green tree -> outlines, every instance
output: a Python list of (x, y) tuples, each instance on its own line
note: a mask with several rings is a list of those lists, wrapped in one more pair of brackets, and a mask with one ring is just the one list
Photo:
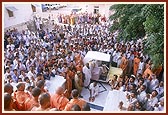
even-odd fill
[(134, 40), (140, 37), (144, 37), (145, 36), (145, 32), (143, 23), (145, 20), (145, 16), (144, 18), (141, 12), (141, 9), (146, 5), (142, 4), (115, 4), (117, 5), (112, 5), (110, 8), (110, 10), (114, 10), (115, 12), (114, 14), (110, 16), (110, 20), (113, 20), (114, 22), (113, 26), (110, 28), (112, 32), (119, 30), (120, 32), (118, 38), (125, 40), (123, 41), (128, 41), (133, 39)]
[(117, 29), (119, 32), (118, 39), (121, 40), (121, 39), (125, 41), (136, 40), (140, 38), (144, 38), (146, 35), (146, 39), (144, 41), (143, 39), (144, 49), (144, 53), (148, 54), (152, 60), (153, 62), (154, 68), (158, 67), (161, 63), (162, 65), (164, 61), (164, 35), (164, 4), (115, 4), (117, 5), (112, 5), (110, 8), (110, 10), (114, 11), (114, 14), (109, 17), (112, 22), (113, 20), (113, 24), (110, 29), (112, 31), (110, 32), (115, 32)]
[(149, 54), (153, 62), (154, 68), (154, 69), (160, 65), (163, 64), (164, 60), (164, 5), (162, 4), (154, 4), (150, 5), (146, 5), (142, 10), (142, 16), (143, 14), (146, 18), (146, 21), (143, 23), (146, 34), (147, 39), (144, 40), (144, 53), (145, 53)]

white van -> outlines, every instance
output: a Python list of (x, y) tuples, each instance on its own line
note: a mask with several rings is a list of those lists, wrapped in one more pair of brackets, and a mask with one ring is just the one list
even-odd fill
[[(111, 79), (115, 79), (113, 78), (115, 74), (116, 75), (118, 76), (122, 75), (123, 71), (121, 68), (113, 67), (111, 66), (110, 61), (110, 54), (102, 53), (104, 52), (92, 51), (88, 51), (83, 60), (83, 62), (84, 64), (89, 63), (89, 64), (92, 69), (92, 64), (95, 63), (96, 65), (92, 70), (92, 72), (93, 74), (91, 79), (94, 80), (103, 82), (107, 82)], [(103, 72), (105, 69), (106, 73)]]

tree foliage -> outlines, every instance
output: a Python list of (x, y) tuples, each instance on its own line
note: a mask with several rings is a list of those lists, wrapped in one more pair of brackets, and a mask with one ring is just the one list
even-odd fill
[(112, 33), (113, 32), (116, 32), (114, 31), (119, 30), (119, 33), (118, 38), (123, 40), (125, 41), (136, 40), (140, 38), (144, 38), (146, 35), (146, 39), (143, 40), (144, 48), (144, 53), (148, 54), (152, 60), (153, 62), (154, 68), (158, 67), (161, 63), (162, 65), (164, 61), (164, 15), (164, 4), (117, 4), (111, 6), (110, 9), (111, 10), (115, 12), (114, 14), (110, 16), (110, 20), (111, 20), (114, 22), (110, 29)]
[[(110, 10), (114, 10), (115, 12), (114, 14), (109, 17), (111, 18), (109, 19), (114, 20), (114, 24), (115, 25), (111, 26), (111, 31), (113, 32), (117, 30), (119, 30), (120, 31), (119, 38), (121, 38), (125, 41), (135, 39), (139, 37), (145, 36), (145, 32), (143, 23), (145, 20), (145, 16), (144, 18), (141, 12), (141, 9), (146, 5), (142, 4), (125, 4), (118, 4), (110, 7)], [(117, 23), (119, 24), (116, 24)]]
[(142, 24), (144, 24), (147, 37), (148, 38), (144, 40), (145, 52), (146, 53), (148, 53), (152, 59), (154, 66), (154, 68), (160, 66), (158, 65), (163, 64), (164, 60), (164, 5), (152, 4), (154, 5), (146, 5), (142, 10), (142, 14), (146, 17), (146, 21)]

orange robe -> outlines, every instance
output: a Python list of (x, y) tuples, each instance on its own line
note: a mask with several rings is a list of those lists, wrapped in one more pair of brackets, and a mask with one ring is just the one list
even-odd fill
[(162, 70), (162, 66), (160, 65), (159, 67), (154, 70), (153, 71), (156, 76), (160, 76), (159, 75)]
[(68, 74), (67, 73), (66, 79), (65, 88), (67, 89), (67, 93), (65, 94), (67, 98), (69, 98), (72, 90), (72, 81)]
[(147, 76), (149, 73), (150, 77), (153, 73), (151, 70), (152, 69), (147, 68), (144, 72), (143, 77)]
[(35, 105), (35, 107), (39, 107), (41, 105), (36, 101), (33, 99), (35, 98), (30, 98), (26, 100), (25, 103), (25, 110), (30, 111)]
[(135, 59), (134, 57), (133, 68), (133, 72), (135, 76), (137, 75), (137, 71), (139, 66), (140, 60), (140, 59), (136, 57)]
[(69, 101), (65, 96), (56, 94), (54, 95), (52, 95), (51, 98), (51, 106), (52, 108), (56, 108), (60, 110), (60, 111), (64, 110), (64, 109), (66, 105)]
[(19, 111), (19, 109), (18, 104), (19, 106), (18, 102), (17, 102), (15, 97), (11, 97), (13, 98), (13, 109), (16, 109), (14, 110)]
[(78, 64), (80, 63), (83, 64), (82, 58), (81, 58), (80, 54), (77, 54), (75, 57), (75, 63)]
[(82, 110), (82, 106), (86, 104), (86, 101), (82, 99), (72, 99), (66, 104), (68, 105), (66, 105), (64, 110), (66, 111), (70, 111), (73, 105), (75, 104), (79, 105)]
[(17, 104), (17, 107), (19, 111), (24, 111), (25, 109), (25, 101), (31, 96), (29, 94), (24, 92), (25, 91), (17, 91), (15, 92), (14, 93), (14, 97), (17, 102), (18, 106)]
[(75, 73), (74, 72), (69, 70), (67, 73), (67, 74), (71, 80), (74, 79), (75, 75)]
[(84, 65), (78, 64), (76, 67), (76, 71), (78, 71), (82, 72), (83, 66)]
[(128, 59), (127, 59), (124, 57), (122, 57), (120, 67), (123, 71), (123, 74), (126, 74), (126, 70), (128, 65)]
[(145, 67), (145, 69), (149, 68), (151, 66), (147, 63)]

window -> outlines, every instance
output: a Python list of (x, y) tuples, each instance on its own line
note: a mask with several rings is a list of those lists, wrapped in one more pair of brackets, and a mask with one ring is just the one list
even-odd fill
[(99, 6), (94, 6), (94, 14), (100, 13), (99, 12)]
[(36, 12), (36, 6), (32, 5), (31, 4), (32, 11), (35, 12)]
[(13, 12), (7, 9), (9, 17), (14, 17)]
[(14, 17), (14, 11), (19, 10), (14, 7), (6, 7), (9, 17)]
[(99, 9), (94, 9), (94, 14), (95, 14), (99, 13)]

